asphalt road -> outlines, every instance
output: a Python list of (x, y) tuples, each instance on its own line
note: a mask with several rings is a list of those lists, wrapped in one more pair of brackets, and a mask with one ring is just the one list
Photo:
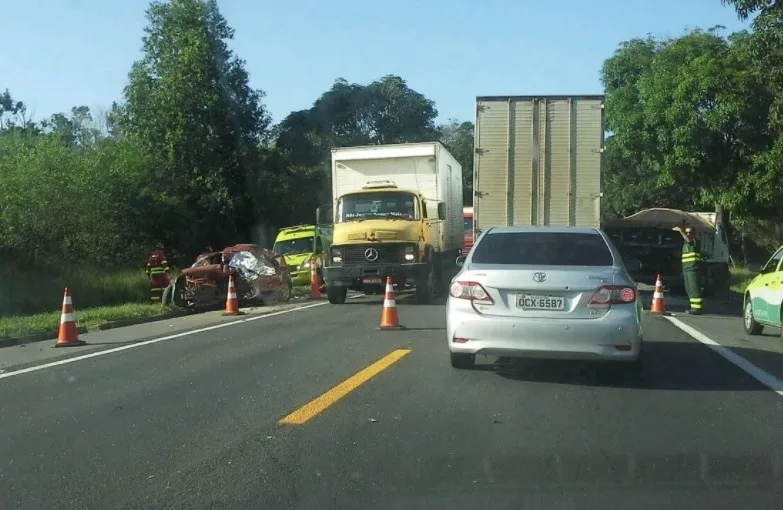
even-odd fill
[[(628, 508), (780, 508), (783, 483), (783, 398), (662, 317), (647, 317), (647, 360), (641, 376), (624, 378), (581, 364), (514, 363), (489, 359), (470, 372), (451, 369), (446, 352), (443, 305), (410, 305), (401, 297), (399, 311), (407, 332), (379, 332), (380, 297), (364, 297), (338, 307), (328, 304), (143, 344), (132, 342), (165, 334), (141, 328), (115, 330), (107, 348), (133, 344), (132, 348), (13, 375), (14, 369), (52, 360), (7, 365), (0, 381), (0, 509), (110, 508), (171, 509), (525, 508), (545, 509)], [(783, 356), (773, 348), (758, 359)], [(764, 345), (743, 347), (758, 354)]]

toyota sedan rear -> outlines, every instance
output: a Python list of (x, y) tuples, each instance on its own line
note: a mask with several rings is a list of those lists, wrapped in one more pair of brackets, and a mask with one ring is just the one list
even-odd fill
[(476, 354), (509, 357), (625, 362), (635, 367), (641, 353), (643, 308), (635, 284), (615, 247), (600, 229), (566, 227), (505, 227), (488, 229), (479, 239), (470, 255), (458, 258), (463, 267), (451, 282), (447, 307), (447, 338), (452, 367), (469, 368), (473, 366)]

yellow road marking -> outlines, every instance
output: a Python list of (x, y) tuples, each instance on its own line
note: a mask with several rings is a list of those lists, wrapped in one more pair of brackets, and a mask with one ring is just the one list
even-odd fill
[(357, 388), (410, 353), (411, 349), (399, 349), (392, 352), (350, 377), (331, 389), (280, 420), (279, 424), (300, 425), (305, 423), (331, 406)]

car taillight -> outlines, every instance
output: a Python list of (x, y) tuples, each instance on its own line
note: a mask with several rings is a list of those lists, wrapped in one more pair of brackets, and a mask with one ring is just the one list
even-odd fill
[(477, 282), (465, 281), (459, 281), (451, 284), (449, 290), (450, 296), (454, 298), (487, 303), (493, 303), (492, 299), (482, 285)]
[(630, 304), (635, 302), (638, 294), (634, 288), (622, 285), (606, 285), (599, 288), (590, 299), (588, 306), (595, 307), (608, 307), (615, 304)]

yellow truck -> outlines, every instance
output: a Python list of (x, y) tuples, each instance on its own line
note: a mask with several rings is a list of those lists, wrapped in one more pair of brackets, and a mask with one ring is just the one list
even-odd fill
[[(310, 270), (311, 259), (315, 257), (320, 267), (321, 254), (326, 252), (330, 248), (332, 237), (332, 231), (331, 226), (319, 225), (299, 225), (281, 229), (277, 236), (272, 250), (284, 256), (285, 263), (290, 267), (293, 285), (297, 286), (308, 285), (310, 280)], [(323, 272), (317, 267), (319, 275)]]
[(392, 276), (397, 291), (415, 290), (419, 303), (428, 303), (447, 283), (463, 244), (462, 191), (462, 167), (440, 142), (415, 143), (336, 148), (332, 150), (332, 188), (334, 219), (333, 241), (323, 269), (329, 303), (344, 304), (349, 289), (370, 293), (383, 293), (387, 276)]

